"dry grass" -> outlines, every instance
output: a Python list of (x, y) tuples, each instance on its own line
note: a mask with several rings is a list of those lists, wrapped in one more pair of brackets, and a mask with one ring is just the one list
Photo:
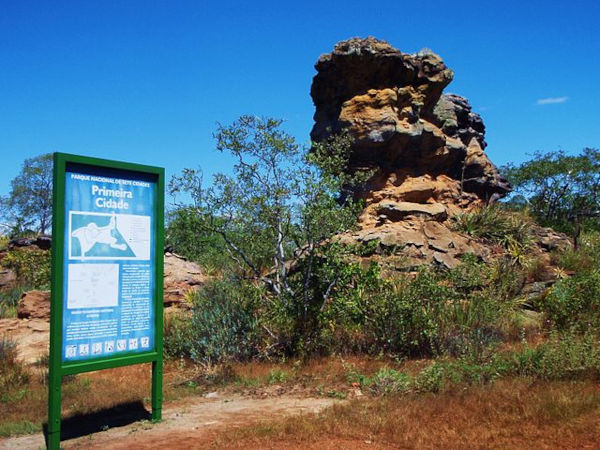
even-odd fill
[[(313, 359), (303, 363), (298, 361), (285, 363), (255, 362), (215, 368), (212, 372), (179, 360), (166, 361), (164, 373), (164, 401), (171, 401), (190, 395), (201, 395), (214, 389), (225, 389), (231, 391), (241, 391), (246, 394), (279, 395), (295, 388), (294, 393), (312, 395), (319, 389), (325, 393), (346, 386), (346, 375), (350, 366), (367, 375), (373, 374), (380, 368), (392, 364), (389, 360), (353, 357), (345, 359), (332, 357)], [(94, 413), (128, 403), (143, 402), (149, 409), (150, 397), (151, 371), (149, 363), (133, 366), (111, 369), (68, 377), (63, 381), (62, 418)], [(0, 402), (0, 435), (18, 434), (40, 430), (46, 420), (47, 402), (47, 370), (45, 361), (29, 368), (29, 382), (14, 393), (8, 401)], [(281, 390), (268, 389), (274, 385), (287, 387)]]
[[(308, 415), (259, 423), (241, 428), (225, 428), (209, 440), (198, 437), (204, 446), (219, 448), (316, 448), (320, 449), (361, 448), (584, 448), (598, 448), (596, 441), (600, 434), (600, 384), (592, 382), (553, 382), (543, 383), (514, 378), (498, 381), (492, 385), (457, 389), (438, 394), (414, 394), (355, 400), (332, 408), (318, 415)], [(422, 369), (424, 361), (410, 361), (402, 363), (371, 358), (332, 358), (313, 359), (305, 362), (235, 364), (227, 369), (233, 381), (219, 385), (228, 390), (240, 389), (240, 383), (251, 381), (266, 389), (274, 383), (289, 386), (305, 385), (310, 396), (316, 386), (324, 386), (323, 393), (332, 388), (348, 388), (347, 373), (351, 370), (370, 376), (384, 366), (415, 373)], [(79, 375), (63, 385), (63, 417), (92, 413), (130, 402), (143, 401), (149, 408), (150, 382), (150, 365), (139, 365)], [(46, 389), (43, 377), (32, 374), (26, 395), (9, 403), (0, 403), (0, 428), (16, 434), (35, 431), (46, 419)], [(165, 370), (165, 397), (168, 401), (213, 390), (217, 386), (202, 381), (195, 367), (179, 361), (168, 361)], [(177, 446), (175, 436), (172, 445)]]
[[(129, 403), (142, 402), (149, 408), (151, 385), (151, 364), (133, 366), (111, 369), (68, 377), (63, 380), (62, 399), (62, 414), (63, 418), (92, 413)], [(29, 383), (8, 401), (0, 402), (0, 435), (20, 434), (23, 424), (33, 424), (25, 428), (30, 432), (38, 431), (47, 418), (47, 370), (44, 366), (30, 367), (31, 374)], [(183, 380), (192, 376), (193, 369), (176, 361), (167, 363), (164, 379), (164, 395), (166, 400), (172, 400), (194, 392), (195, 388), (189, 388)]]
[(334, 407), (319, 415), (310, 415), (262, 423), (217, 435), (214, 448), (269, 448), (276, 449), (299, 448), (464, 448), (597, 448), (600, 434), (600, 387), (594, 383), (531, 383), (524, 380), (506, 380), (487, 387), (473, 388), (464, 391), (374, 399), (363, 401), (355, 400), (345, 405)]

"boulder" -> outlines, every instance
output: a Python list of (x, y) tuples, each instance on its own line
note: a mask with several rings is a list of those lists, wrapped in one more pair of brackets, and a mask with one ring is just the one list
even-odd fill
[(42, 250), (49, 250), (51, 247), (52, 238), (48, 235), (40, 235), (35, 237), (21, 238), (17, 238), (10, 241), (9, 246), (10, 248), (19, 247), (30, 247), (34, 246)]
[(18, 318), (25, 319), (49, 319), (50, 315), (50, 291), (33, 290), (23, 293), (18, 303), (17, 310)]
[(170, 306), (176, 304), (181, 304), (184, 300), (186, 295), (191, 289), (195, 289), (206, 281), (206, 277), (202, 273), (200, 266), (193, 262), (189, 261), (183, 257), (171, 252), (167, 252), (164, 256), (164, 302), (165, 306)]

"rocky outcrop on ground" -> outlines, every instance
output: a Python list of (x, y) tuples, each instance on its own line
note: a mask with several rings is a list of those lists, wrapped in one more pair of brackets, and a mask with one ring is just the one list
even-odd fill
[(359, 219), (359, 231), (339, 236), (342, 241), (355, 244), (377, 241), (380, 248), (393, 249), (400, 254), (398, 268), (411, 268), (424, 263), (433, 263), (454, 268), (463, 254), (472, 253), (486, 260), (492, 251), (487, 246), (453, 230), (452, 224), (454, 217), (471, 209), (493, 203), (511, 191), (510, 186), (486, 155), (485, 128), (482, 118), (474, 112), (467, 99), (455, 94), (444, 94), (443, 90), (452, 81), (454, 74), (438, 55), (429, 50), (407, 55), (383, 41), (372, 38), (354, 38), (337, 44), (331, 53), (322, 55), (315, 65), (317, 72), (313, 80), (311, 95), (315, 106), (314, 123), (310, 138), (318, 142), (346, 128), (354, 139), (350, 171), (367, 169), (374, 173), (365, 185), (354, 188), (354, 195), (364, 200), (366, 206)]
[(186, 295), (190, 290), (195, 289), (206, 282), (206, 278), (203, 274), (199, 265), (193, 262), (187, 260), (181, 256), (170, 252), (166, 252), (164, 258), (164, 302), (165, 306), (179, 305), (183, 303)]
[(49, 319), (50, 315), (50, 291), (33, 290), (23, 293), (17, 305), (17, 316), (21, 319)]

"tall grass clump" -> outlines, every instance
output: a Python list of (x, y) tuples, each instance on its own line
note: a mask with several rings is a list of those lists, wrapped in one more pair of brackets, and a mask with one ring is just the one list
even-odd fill
[(531, 233), (531, 228), (534, 221), (524, 212), (520, 212), (505, 210), (497, 206), (486, 206), (456, 216), (453, 228), (458, 231), (483, 240), (500, 245), (505, 248), (514, 259), (520, 262), (524, 260), (527, 255), (526, 251), (532, 246), (533, 241)]
[(22, 287), (12, 287), (0, 291), (0, 318), (12, 318), (17, 316), (17, 308), (18, 302), (21, 297), (24, 290)]
[(0, 402), (9, 401), (13, 393), (21, 388), (29, 382), (29, 375), (23, 364), (18, 358), (17, 346), (15, 341), (5, 336), (0, 337)]

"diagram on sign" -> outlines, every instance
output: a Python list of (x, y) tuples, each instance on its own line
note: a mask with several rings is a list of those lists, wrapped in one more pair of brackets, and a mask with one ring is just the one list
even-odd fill
[(122, 214), (92, 213), (88, 212), (69, 212), (69, 259), (110, 259), (117, 260), (122, 259), (145, 260), (150, 259), (150, 249), (151, 221), (149, 216)]
[(67, 309), (72, 309), (83, 308), (114, 307), (118, 305), (119, 273), (119, 265), (99, 263), (93, 264), (80, 263), (78, 264), (68, 264), (68, 271)]

